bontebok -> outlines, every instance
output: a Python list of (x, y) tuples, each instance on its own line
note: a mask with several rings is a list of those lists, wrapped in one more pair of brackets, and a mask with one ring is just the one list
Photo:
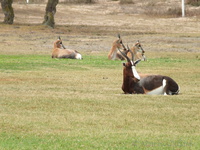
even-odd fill
[(177, 83), (171, 78), (167, 76), (159, 75), (151, 75), (139, 74), (136, 69), (136, 64), (140, 62), (140, 60), (134, 61), (134, 57), (133, 53), (132, 53), (129, 48), (129, 53), (130, 51), (132, 55), (132, 59), (131, 59), (125, 54), (121, 51), (119, 50), (124, 57), (126, 58), (127, 62), (123, 64), (124, 68), (123, 69), (123, 79), (122, 90), (123, 90), (125, 94), (141, 94), (160, 95), (174, 95), (179, 93), (179, 87)]

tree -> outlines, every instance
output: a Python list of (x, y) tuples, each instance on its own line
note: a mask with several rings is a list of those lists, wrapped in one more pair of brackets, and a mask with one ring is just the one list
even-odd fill
[(14, 18), (14, 12), (12, 6), (13, 0), (0, 0), (1, 1), (1, 5), (3, 12), (5, 16), (4, 19), (4, 23), (7, 24), (13, 24)]
[(48, 0), (46, 7), (46, 12), (44, 18), (43, 24), (51, 27), (54, 28), (55, 24), (54, 20), (54, 16), (56, 12), (56, 5), (58, 4), (59, 0)]

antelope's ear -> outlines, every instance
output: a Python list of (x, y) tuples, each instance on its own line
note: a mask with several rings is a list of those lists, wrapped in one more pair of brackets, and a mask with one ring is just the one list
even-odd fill
[(134, 66), (135, 66), (142, 60), (140, 59), (139, 59), (134, 62)]

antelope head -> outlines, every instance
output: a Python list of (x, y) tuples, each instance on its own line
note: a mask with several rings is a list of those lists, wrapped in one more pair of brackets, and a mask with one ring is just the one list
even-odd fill
[(122, 55), (126, 58), (127, 62), (125, 63), (123, 63), (124, 69), (124, 76), (126, 77), (130, 77), (135, 81), (139, 81), (140, 79), (140, 75), (139, 77), (138, 71), (137, 73), (135, 66), (136, 68), (136, 64), (137, 64), (141, 61), (140, 59), (135, 61), (134, 63), (134, 55), (132, 51), (130, 50), (128, 46), (127, 45), (128, 49), (128, 50), (131, 54), (132, 55), (132, 59), (131, 59), (123, 52), (119, 49), (118, 49)]
[(62, 42), (61, 38), (60, 37), (59, 35), (58, 40), (60, 40), (60, 44), (59, 42), (61, 48), (62, 45), (63, 49), (66, 49)]
[(118, 40), (116, 41), (116, 45), (118, 49), (121, 48), (124, 50), (122, 51), (127, 51), (126, 47), (125, 47), (121, 38), (120, 34), (118, 34)]
[(141, 53), (142, 56), (145, 62), (146, 58), (144, 54), (145, 53), (144, 49), (143, 49), (141, 44), (139, 40), (138, 40), (136, 44), (135, 45), (136, 49), (137, 47), (137, 52), (141, 52)]
[(54, 49), (59, 48), (61, 48), (63, 46), (59, 43), (61, 43), (61, 40), (57, 39), (54, 43)]

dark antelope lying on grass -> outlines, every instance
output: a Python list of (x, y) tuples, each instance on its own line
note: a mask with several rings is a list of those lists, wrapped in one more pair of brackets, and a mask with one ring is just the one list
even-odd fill
[(59, 36), (59, 39), (54, 42), (54, 47), (52, 53), (52, 58), (62, 58), (77, 59), (82, 59), (82, 58), (81, 54), (77, 51), (76, 50), (66, 49), (62, 43), (62, 41)]
[(159, 75), (146, 75), (138, 74), (135, 67), (138, 62), (140, 62), (140, 60), (138, 60), (134, 62), (133, 60), (134, 56), (132, 52), (131, 55), (132, 53), (132, 59), (131, 59), (125, 54), (119, 50), (124, 57), (126, 58), (127, 62), (122, 65), (124, 65), (123, 74), (123, 79), (122, 90), (123, 90), (125, 94), (141, 94), (160, 95), (175, 95), (179, 93), (179, 87), (177, 83), (171, 78), (167, 76)]

